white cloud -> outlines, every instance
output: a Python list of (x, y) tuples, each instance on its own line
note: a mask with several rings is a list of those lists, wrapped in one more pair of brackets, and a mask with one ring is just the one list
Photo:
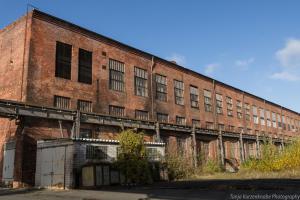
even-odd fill
[(275, 55), (279, 62), (281, 67), (281, 71), (275, 73), (270, 76), (270, 78), (279, 80), (290, 81), (299, 81), (300, 79), (300, 40), (296, 39), (290, 39), (288, 40), (287, 40), (284, 47), (276, 52)]
[(246, 68), (255, 61), (255, 59), (251, 57), (251, 58), (243, 60), (237, 60), (235, 61), (235, 65), (244, 69), (248, 69)]
[(206, 65), (204, 69), (204, 73), (207, 75), (212, 75), (215, 71), (220, 65), (219, 63), (212, 63), (207, 65)]
[(283, 67), (290, 68), (300, 68), (300, 40), (294, 39), (288, 39), (286, 43), (284, 48), (281, 49), (276, 52), (276, 57), (279, 61)]
[(177, 53), (173, 53), (172, 55), (166, 58), (166, 59), (170, 61), (174, 61), (178, 64), (180, 65), (184, 65), (186, 64), (186, 60), (185, 56), (181, 55)]
[(282, 71), (282, 72), (272, 74), (271, 77), (273, 79), (281, 80), (292, 81), (296, 81), (300, 80), (300, 77), (299, 77), (296, 75), (290, 73), (286, 71)]

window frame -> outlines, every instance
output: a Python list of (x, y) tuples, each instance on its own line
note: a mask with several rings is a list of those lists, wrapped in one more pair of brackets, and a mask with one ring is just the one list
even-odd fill
[(184, 104), (184, 83), (185, 82), (174, 79), (174, 92), (175, 104), (183, 106)]
[[(72, 45), (58, 41), (56, 41), (55, 63), (55, 77), (71, 80), (72, 62), (72, 53), (73, 49)], [(67, 54), (69, 54), (69, 56), (65, 55)], [(65, 51), (69, 51), (68, 53)], [(64, 54), (64, 55), (62, 55), (60, 54)], [(61, 48), (63, 49), (60, 49)]]
[(113, 59), (110, 58), (108, 62), (109, 68), (109, 89), (115, 91), (121, 92), (125, 92), (125, 65), (123, 62)]
[(92, 72), (92, 68), (93, 62), (92, 63), (93, 57), (93, 53), (90, 51), (80, 48), (79, 47), (78, 56), (78, 82), (88, 84), (92, 84), (93, 76)]
[(134, 69), (134, 85), (135, 95), (137, 96), (148, 97), (148, 71), (145, 69), (135, 66)]

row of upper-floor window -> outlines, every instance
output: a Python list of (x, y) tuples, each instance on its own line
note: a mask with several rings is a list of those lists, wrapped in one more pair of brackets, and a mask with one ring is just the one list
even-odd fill
[[(288, 117), (286, 122), (285, 120), (285, 116), (281, 116), (273, 112), (271, 116), (269, 111), (266, 111), (267, 120), (267, 124), (265, 124), (264, 117), (264, 109), (260, 108), (259, 109), (260, 116), (260, 120), (257, 114), (257, 107), (253, 105), (253, 122), (258, 125), (261, 120), (261, 125), (266, 125), (269, 127), (277, 128), (281, 128), (285, 130), (293, 131), (297, 131), (299, 128), (299, 121), (295, 120), (294, 123)], [(54, 96), (54, 106), (59, 108), (66, 109), (70, 108), (70, 97)], [(109, 114), (115, 116), (122, 117), (126, 117), (125, 111), (125, 107), (113, 105), (109, 105)], [(92, 112), (93, 107), (91, 101), (81, 100), (77, 100), (77, 109), (84, 112)], [(135, 110), (135, 118), (139, 120), (149, 120), (149, 111), (143, 110)], [(156, 115), (156, 120), (165, 123), (169, 123), (169, 114), (157, 112)], [(179, 116), (177, 115), (175, 120), (176, 124), (181, 125), (186, 125), (186, 118), (183, 116)], [(192, 119), (190, 124), (200, 127), (200, 119)], [(212, 129), (214, 126), (213, 122), (205, 122), (205, 128)], [(219, 123), (217, 128), (221, 130), (225, 130), (225, 126)], [(228, 124), (227, 130), (234, 131), (234, 126)], [(276, 116), (279, 119), (276, 122)]]
[[(56, 67), (55, 73), (56, 77), (59, 77), (67, 79), (71, 79), (71, 64), (72, 46), (68, 44), (57, 42), (56, 45)], [(116, 60), (109, 59), (109, 88), (112, 90), (123, 92), (125, 91), (125, 63)], [(83, 49), (79, 49), (78, 62), (78, 81), (83, 83), (92, 84), (92, 53)], [(270, 111), (266, 110), (266, 122), (263, 108), (259, 108), (260, 114), (258, 117), (257, 107), (253, 105), (253, 120), (254, 124), (258, 124), (265, 125), (276, 128), (285, 126), (285, 117), (272, 112), (272, 119), (271, 121)], [(148, 74), (147, 70), (134, 66), (134, 89), (135, 95), (139, 96), (148, 97)], [(157, 100), (167, 102), (168, 100), (167, 77), (160, 74), (155, 74), (155, 97)], [(174, 79), (174, 103), (180, 105), (185, 105), (184, 96), (184, 82)], [(244, 103), (244, 114), (243, 111), (243, 106), (241, 100), (236, 100), (236, 117), (243, 120), (243, 116), (247, 121), (251, 121), (250, 106), (248, 103)], [(190, 106), (198, 110), (200, 106), (199, 101), (199, 90), (197, 86), (190, 85)], [(204, 89), (203, 95), (204, 97), (204, 110), (207, 112), (213, 112), (212, 94), (210, 90)], [(215, 100), (215, 112), (220, 115), (223, 114), (223, 95), (216, 93)], [(227, 113), (227, 117), (234, 117), (233, 104), (233, 99), (226, 95)], [(296, 127), (300, 127), (300, 121), (286, 117), (288, 129), (293, 129)]]

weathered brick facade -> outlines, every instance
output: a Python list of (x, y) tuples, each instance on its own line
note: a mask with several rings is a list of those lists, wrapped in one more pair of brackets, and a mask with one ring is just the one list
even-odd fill
[[(92, 102), (93, 112), (109, 115), (109, 105), (121, 106), (125, 108), (125, 118), (135, 118), (135, 110), (149, 111), (149, 120), (156, 121), (156, 112), (169, 114), (169, 123), (176, 124), (176, 116), (186, 117), (186, 125), (191, 125), (193, 120), (200, 120), (200, 127), (206, 128), (208, 122), (212, 123), (214, 129), (218, 129), (219, 124), (224, 125), (224, 129), (239, 133), (243, 129), (243, 133), (254, 134), (264, 134), (274, 137), (293, 137), (300, 133), (300, 117), (298, 113), (258, 97), (202, 75), (150, 54), (128, 46), (47, 14), (35, 10), (0, 31), (0, 99), (21, 101), (29, 104), (52, 107), (54, 103), (54, 96), (56, 95), (70, 98), (70, 109), (77, 110), (77, 100), (84, 100)], [(11, 139), (17, 140), (14, 180), (21, 183), (32, 185), (35, 169), (29, 163), (35, 163), (35, 141), (39, 139), (48, 138), (71, 137), (72, 123), (62, 122), (62, 130), (56, 120), (29, 119), (0, 119), (0, 131), (1, 135), (0, 144), (2, 148), (0, 160), (3, 154), (3, 144)], [(71, 80), (55, 77), (56, 41), (72, 45)], [(120, 92), (109, 89), (109, 58), (125, 63), (125, 92)], [(78, 78), (78, 54), (79, 48), (92, 52), (92, 84), (79, 83)], [(169, 152), (176, 152), (177, 144), (176, 138), (187, 138), (185, 146), (187, 154), (192, 154), (190, 134), (166, 131), (161, 131), (161, 136), (168, 144)], [(134, 66), (147, 70), (148, 74), (148, 97), (135, 96)], [(197, 150), (202, 151), (207, 143), (209, 150), (205, 156), (216, 159), (218, 158), (218, 142), (216, 136), (209, 136), (205, 137), (197, 137)], [(81, 127), (92, 129), (93, 137), (108, 139), (113, 139), (121, 129), (120, 127), (111, 127), (82, 124)], [(156, 100), (154, 74), (160, 74), (167, 77), (167, 102)], [(239, 153), (238, 140), (230, 139), (224, 139), (225, 157), (229, 157), (233, 155), (240, 161)], [(175, 105), (174, 86), (174, 79), (184, 82), (184, 105)], [(276, 119), (276, 127), (272, 127), (272, 112), (293, 120), (290, 125), (285, 122), (287, 128), (278, 128), (278, 123)], [(192, 108), (190, 100), (190, 85), (197, 86), (199, 93), (199, 109)], [(252, 106), (264, 109), (264, 125), (254, 123)], [(212, 112), (206, 112), (204, 106), (204, 89), (212, 92)], [(222, 106), (223, 114), (217, 114), (216, 108), (216, 93), (223, 96)], [(233, 117), (228, 117), (226, 96), (233, 98)], [(237, 100), (242, 102), (242, 119), (237, 118)], [(249, 103), (250, 109), (250, 121), (246, 120), (244, 105)], [(145, 140), (153, 140), (155, 132), (151, 131), (145, 133)], [(267, 109), (271, 114), (271, 126), (267, 126)], [(258, 109), (257, 114), (260, 123), (260, 114)], [(248, 155), (250, 151), (247, 146), (246, 151)], [(234, 126), (234, 130), (231, 130), (230, 126)], [(230, 143), (236, 146), (230, 147)]]

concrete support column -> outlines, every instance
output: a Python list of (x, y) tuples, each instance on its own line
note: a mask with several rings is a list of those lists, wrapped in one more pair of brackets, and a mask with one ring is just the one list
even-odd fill
[(256, 157), (259, 158), (260, 158), (260, 147), (259, 136), (257, 133), (256, 138)]
[(61, 138), (64, 138), (62, 126), (62, 121), (60, 120), (58, 120), (60, 130), (61, 136)]
[(77, 110), (76, 118), (75, 127), (75, 138), (79, 138), (80, 134), (80, 119), (81, 115), (79, 110)]
[(222, 132), (220, 129), (219, 132), (218, 140), (219, 146), (218, 144), (219, 151), (220, 165), (223, 166), (225, 165), (224, 158), (224, 148), (223, 143)]
[(197, 153), (197, 149), (196, 136), (195, 125), (193, 125), (192, 130), (192, 136), (191, 134), (192, 138), (192, 141), (193, 155), (194, 166), (195, 168), (198, 167), (198, 162), (197, 157), (198, 157)]
[(243, 129), (240, 133), (239, 138), (240, 156), (240, 157), (242, 163), (245, 159), (244, 150), (243, 135)]
[(155, 131), (156, 129), (156, 139), (155, 137), (156, 142), (160, 142), (161, 141), (160, 134), (160, 126), (158, 121), (156, 124)]
[(281, 141), (281, 148), (283, 152), (284, 149), (284, 138), (282, 136)]

